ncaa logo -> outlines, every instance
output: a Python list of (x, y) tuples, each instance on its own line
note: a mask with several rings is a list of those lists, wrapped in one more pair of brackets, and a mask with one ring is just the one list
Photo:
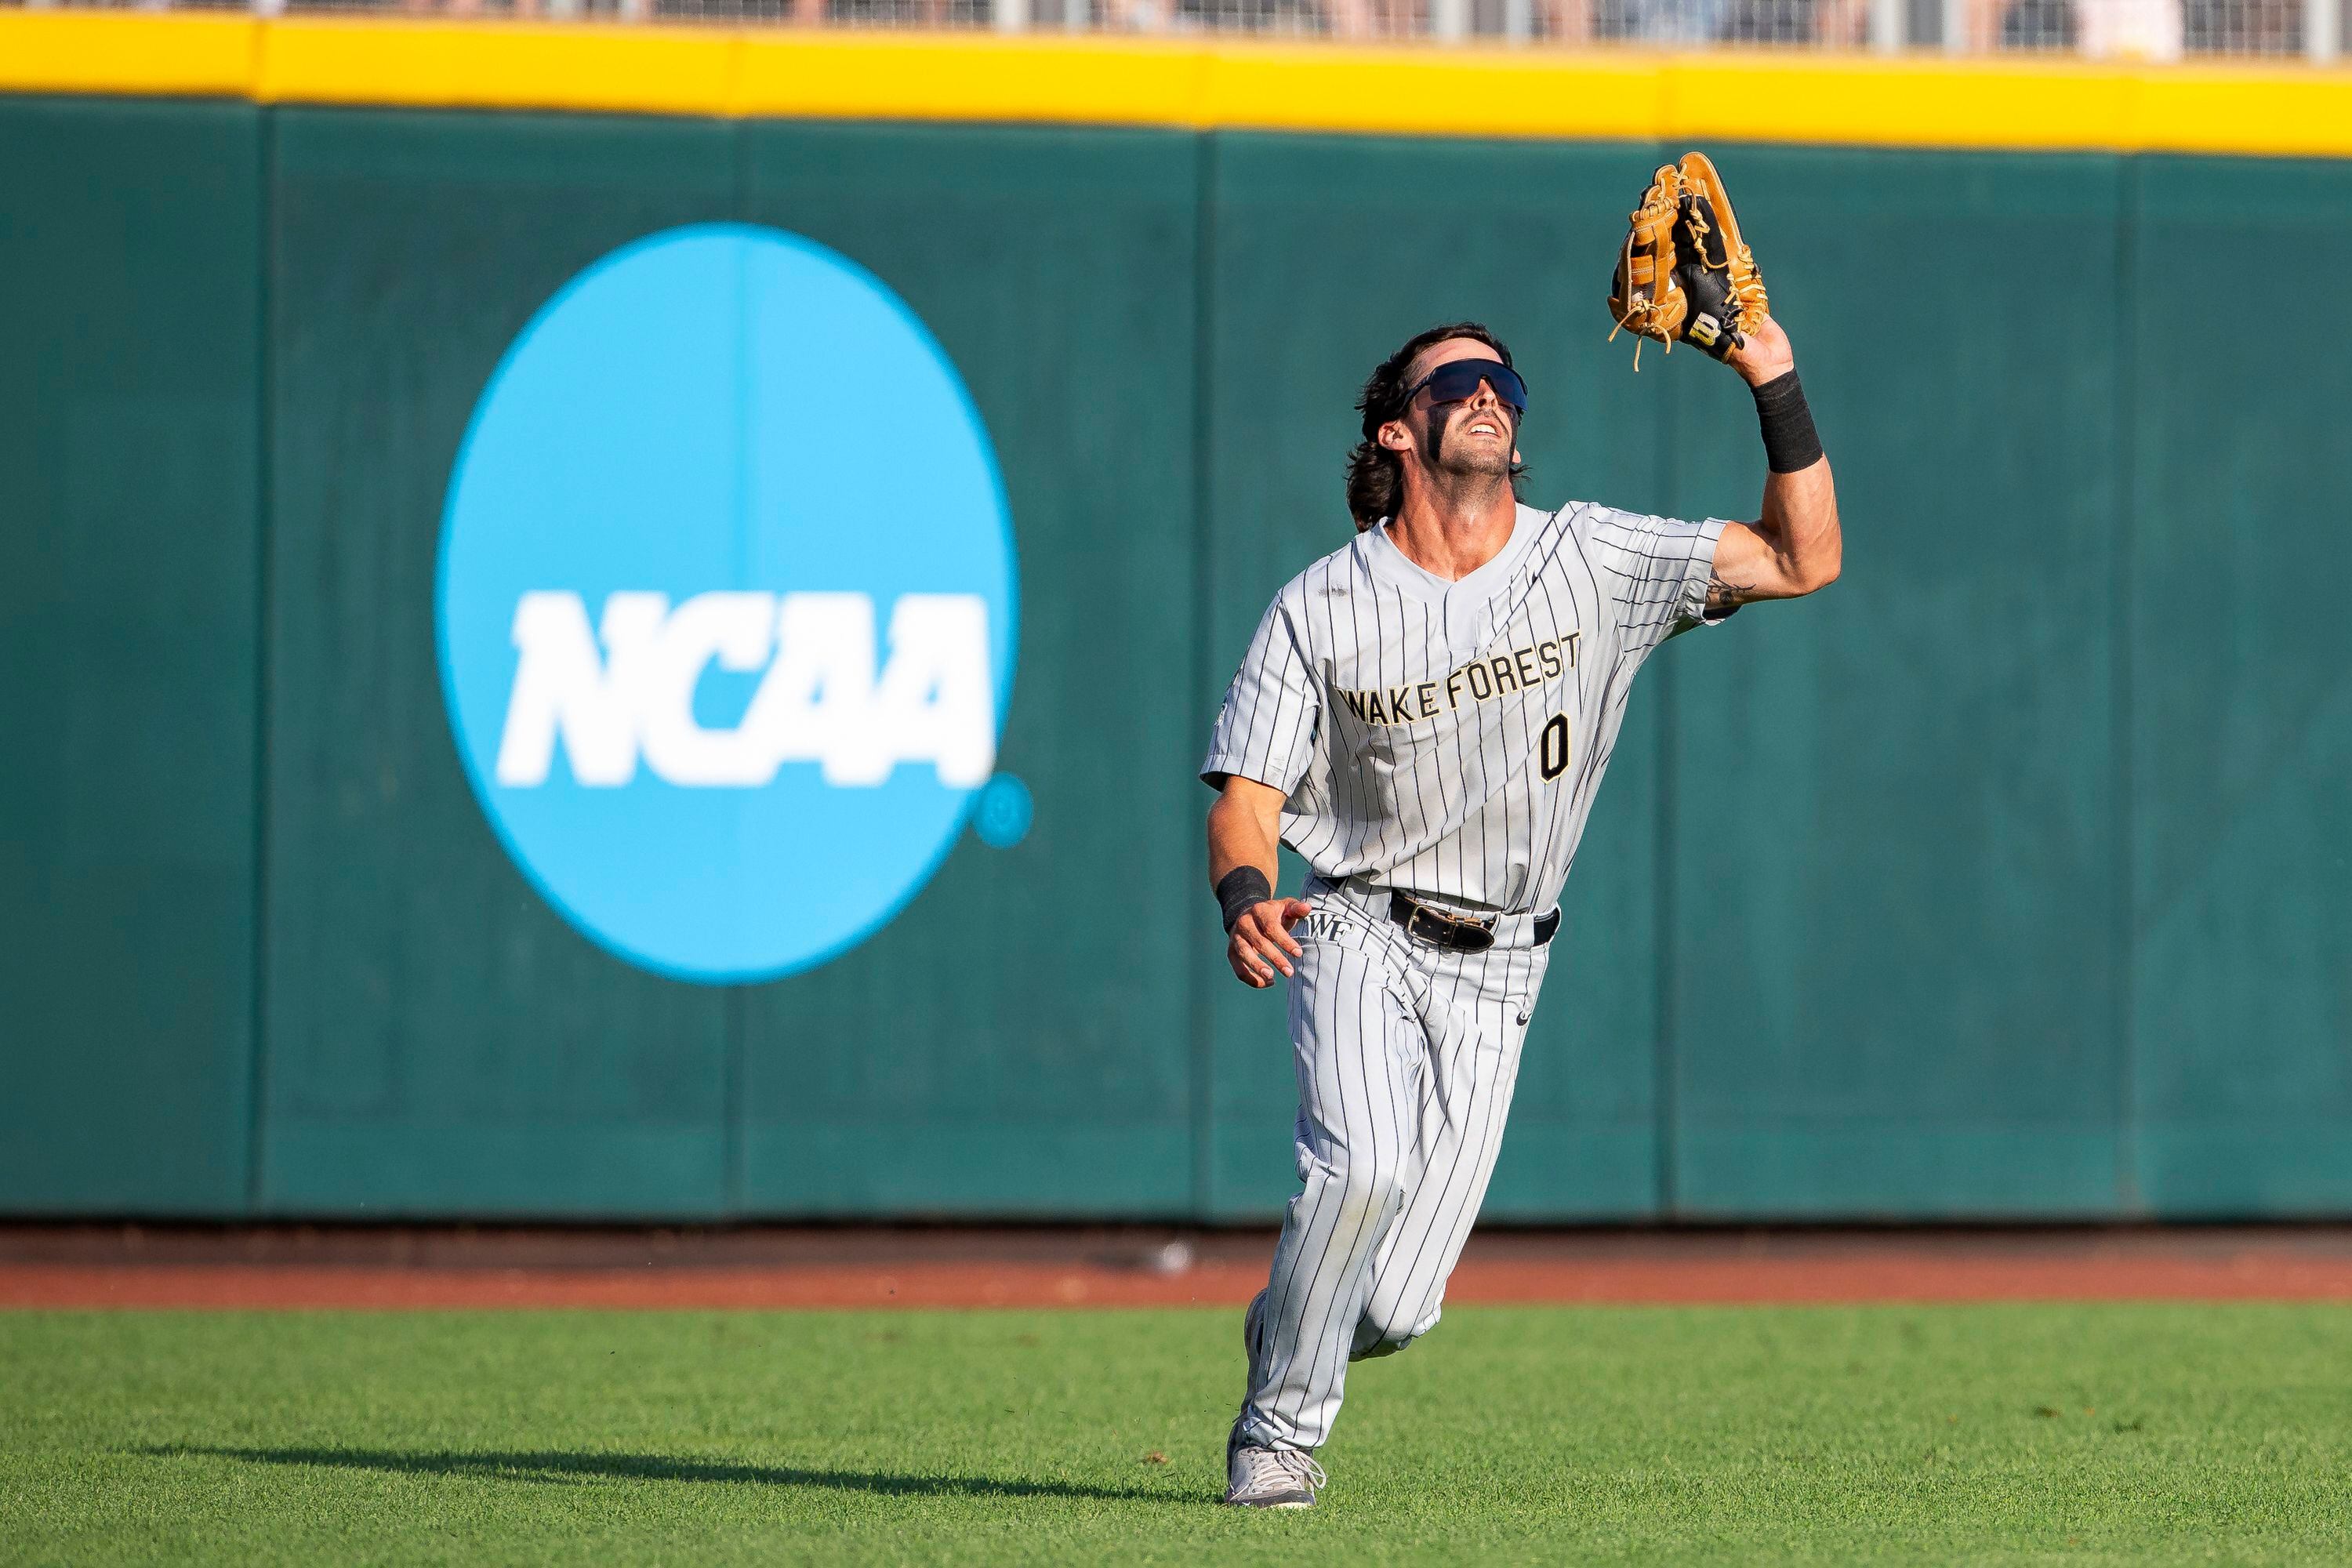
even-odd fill
[(605, 257), (567, 284), (528, 324), (488, 382), (460, 450), (446, 502), (436, 621), (444, 688), (457, 743), (477, 796), (514, 862), (567, 921), (620, 957), (677, 978), (720, 984), (771, 978), (821, 963), (877, 931), (920, 890), (954, 843), (990, 774), (1013, 676), (1017, 585), (1009, 510), (988, 437), (951, 363), (903, 300), (849, 259), (772, 228), (715, 224), (658, 233)]

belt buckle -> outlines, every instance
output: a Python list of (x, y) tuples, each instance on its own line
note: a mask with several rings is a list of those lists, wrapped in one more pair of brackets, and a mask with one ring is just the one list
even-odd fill
[[(1495, 942), (1495, 931), (1480, 922), (1436, 910), (1414, 900), (1407, 932), (1436, 945), (1465, 952), (1479, 952), (1490, 949)], [(1432, 933), (1426, 934), (1416, 927), (1426, 917), (1433, 929)]]

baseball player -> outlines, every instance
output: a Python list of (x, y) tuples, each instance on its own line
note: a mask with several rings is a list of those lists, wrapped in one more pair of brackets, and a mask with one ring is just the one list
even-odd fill
[[(1549, 512), (1517, 502), (1517, 434), (1530, 397), (1502, 342), (1475, 322), (1422, 331), (1380, 364), (1366, 383), (1347, 489), (1358, 535), (1286, 584), (1265, 615), (1225, 698), (1201, 774), (1219, 794), (1208, 818), (1209, 859), (1235, 976), (1255, 988), (1286, 980), (1299, 1102), (1295, 1145), (1303, 1190), (1289, 1203), (1267, 1285), (1245, 1315), (1248, 1391), (1228, 1442), (1228, 1503), (1276, 1509), (1311, 1506), (1326, 1477), (1313, 1457), (1328, 1436), (1351, 1361), (1397, 1352), (1435, 1326), (1445, 1285), (1486, 1193), (1514, 1087), (1519, 1050), (1560, 921), (1557, 902), (1643, 660), (1670, 635), (1726, 618), (1748, 601), (1807, 595), (1836, 578), (1842, 548), (1832, 478), (1798, 384), (1789, 339), (1767, 314), (1734, 304), (1697, 333), (1754, 388), (1769, 467), (1758, 521), (1678, 521), (1576, 501)], [(1289, 844), (1311, 868), (1299, 898), (1276, 897), (1277, 842)]]

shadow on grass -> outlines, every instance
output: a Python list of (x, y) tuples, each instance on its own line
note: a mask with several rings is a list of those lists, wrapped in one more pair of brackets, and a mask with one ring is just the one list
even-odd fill
[(803, 1468), (670, 1458), (647, 1454), (547, 1451), (399, 1451), (315, 1447), (264, 1448), (173, 1445), (141, 1447), (131, 1452), (152, 1458), (215, 1458), (288, 1467), (323, 1467), (398, 1473), (475, 1477), (562, 1484), (587, 1478), (814, 1488), (898, 1497), (967, 1497), (1048, 1498), (1189, 1504), (1211, 1501), (1203, 1497), (1138, 1489), (967, 1476), (919, 1475)]

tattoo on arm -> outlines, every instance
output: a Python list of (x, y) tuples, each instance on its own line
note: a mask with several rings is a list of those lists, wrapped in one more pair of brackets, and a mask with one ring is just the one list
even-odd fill
[(1754, 583), (1738, 583), (1728, 580), (1720, 571), (1711, 572), (1706, 593), (1706, 609), (1710, 612), (1725, 612), (1736, 608), (1748, 601), (1756, 586)]

